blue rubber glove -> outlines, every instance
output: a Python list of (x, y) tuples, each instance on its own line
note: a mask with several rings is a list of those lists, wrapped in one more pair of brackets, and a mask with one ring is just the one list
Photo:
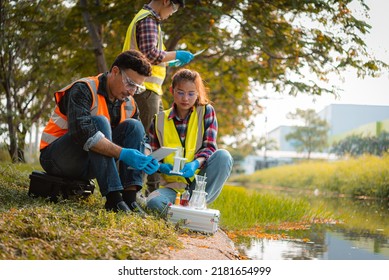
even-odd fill
[(187, 51), (176, 50), (176, 59), (177, 59), (184, 65), (190, 62), (194, 57), (194, 56), (191, 52)]
[(191, 162), (185, 164), (183, 169), (180, 172), (184, 173), (180, 176), (186, 177), (184, 178), (189, 178), (195, 175), (195, 172), (198, 168), (200, 164), (198, 160), (195, 160)]
[(134, 149), (124, 148), (123, 148), (120, 154), (119, 159), (120, 160), (131, 167), (138, 170), (142, 170), (151, 162), (153, 158), (151, 156), (149, 157), (145, 155), (139, 151)]
[[(149, 164), (147, 164), (145, 168), (143, 170), (146, 174), (150, 175), (153, 174), (158, 171), (160, 165), (157, 160), (152, 158), (152, 159)], [(152, 156), (147, 156), (150, 157)]]
[(172, 172), (173, 166), (171, 164), (167, 164), (164, 163), (160, 164), (159, 169), (160, 172), (168, 175), (172, 175), (170, 173), (171, 170)]

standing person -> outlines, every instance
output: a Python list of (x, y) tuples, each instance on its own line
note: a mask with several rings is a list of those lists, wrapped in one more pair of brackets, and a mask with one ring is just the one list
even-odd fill
[[(51, 175), (87, 180), (96, 178), (102, 195), (106, 197), (105, 209), (112, 211), (118, 211), (131, 212), (134, 208), (136, 193), (142, 186), (142, 171), (151, 174), (157, 171), (159, 166), (158, 162), (149, 156), (144, 155), (145, 147), (151, 148), (145, 140), (147, 138), (143, 127), (138, 118), (138, 111), (132, 96), (140, 93), (145, 89), (143, 85), (144, 80), (151, 75), (151, 66), (147, 59), (140, 52), (132, 50), (124, 52), (117, 56), (111, 67), (109, 72), (81, 79), (74, 82), (55, 93), (56, 106), (53, 114), (42, 134), (40, 146), (40, 162), (44, 170)], [(118, 169), (116, 163), (117, 158), (120, 162)]]
[(219, 195), (225, 182), (228, 178), (231, 172), (233, 161), (229, 152), (223, 149), (217, 149), (216, 137), (217, 138), (218, 125), (215, 110), (209, 102), (203, 82), (198, 72), (186, 69), (180, 69), (173, 77), (171, 90), (174, 98), (173, 107), (157, 114), (150, 127), (149, 133), (151, 146), (154, 151), (162, 146), (169, 147), (183, 147), (187, 162), (181, 171), (183, 176), (177, 176), (170, 174), (174, 160), (174, 154), (170, 155), (164, 159), (160, 166), (159, 170), (162, 174), (161, 187), (150, 194), (147, 199), (147, 206), (152, 210), (163, 213), (169, 203), (174, 203), (177, 192), (183, 192), (188, 184), (191, 191), (195, 188), (194, 174), (204, 175), (206, 172), (207, 182), (206, 188), (207, 196), (207, 203), (213, 202)]
[[(166, 62), (178, 59), (176, 66), (183, 65), (190, 62), (193, 58), (193, 54), (187, 51), (180, 50), (174, 51), (165, 51), (165, 47), (163, 43), (163, 36), (161, 28), (161, 22), (169, 17), (179, 9), (184, 7), (186, 1), (182, 0), (152, 0), (149, 4), (145, 5), (136, 15), (130, 24), (127, 31), (123, 51), (131, 49), (139, 50), (145, 55), (152, 65), (152, 76), (146, 79), (145, 84), (147, 90), (141, 94), (134, 96), (140, 110), (140, 118), (145, 129), (147, 131), (155, 114), (163, 110), (161, 95), (163, 94), (162, 87), (166, 74)], [(148, 193), (158, 188), (159, 180), (159, 174), (149, 175), (147, 181)]]

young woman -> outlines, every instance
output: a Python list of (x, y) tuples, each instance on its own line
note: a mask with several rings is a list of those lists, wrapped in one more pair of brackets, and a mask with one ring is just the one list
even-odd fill
[(183, 147), (184, 153), (183, 157), (187, 160), (181, 171), (182, 175), (175, 175), (171, 174), (175, 154), (174, 153), (165, 158), (159, 169), (162, 175), (160, 188), (151, 193), (147, 199), (147, 205), (149, 209), (162, 213), (167, 209), (167, 205), (175, 202), (177, 192), (183, 192), (188, 185), (191, 192), (195, 187), (194, 174), (206, 175), (207, 204), (213, 202), (219, 195), (225, 182), (229, 176), (232, 168), (233, 162), (232, 158), (228, 151), (217, 148), (216, 140), (218, 127), (215, 110), (209, 102), (204, 84), (199, 73), (188, 69), (181, 69), (173, 75), (171, 90), (174, 98), (173, 107), (156, 115), (150, 127), (149, 134), (152, 151), (162, 147)]

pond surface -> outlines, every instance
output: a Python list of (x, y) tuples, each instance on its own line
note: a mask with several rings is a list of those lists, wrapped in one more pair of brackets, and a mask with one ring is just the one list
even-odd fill
[(316, 259), (325, 260), (389, 260), (389, 239), (381, 236), (365, 236), (350, 232), (343, 232), (334, 228), (322, 229), (318, 232), (314, 230), (310, 231), (312, 235), (323, 236), (323, 238), (312, 239), (308, 242), (298, 240), (281, 240), (259, 239), (253, 238), (236, 245), (248, 258), (256, 260), (312, 260)]
[(288, 231), (279, 231), (274, 233), (287, 233), (288, 240), (277, 240), (253, 238), (241, 237), (235, 245), (241, 253), (251, 259), (258, 260), (312, 260), (316, 259), (321, 260), (389, 260), (389, 234), (387, 233), (389, 226), (389, 201), (359, 200), (352, 200), (347, 198), (316, 196), (312, 195), (293, 193), (289, 193), (288, 196), (301, 197), (310, 201), (312, 205), (320, 205), (335, 215), (344, 218), (343, 224), (321, 225), (313, 225), (309, 228), (304, 230)]

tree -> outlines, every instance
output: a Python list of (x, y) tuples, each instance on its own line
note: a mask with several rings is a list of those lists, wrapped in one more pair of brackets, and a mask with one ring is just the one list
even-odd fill
[(293, 144), (298, 152), (307, 151), (307, 158), (310, 159), (311, 152), (317, 151), (321, 151), (327, 147), (327, 136), (329, 129), (329, 125), (327, 121), (323, 120), (316, 114), (314, 110), (310, 109), (307, 110), (298, 109), (293, 113), (289, 113), (287, 118), (294, 119), (300, 119), (305, 123), (301, 126), (295, 127), (293, 131), (285, 136), (286, 141), (295, 140)]
[(258, 112), (259, 99), (251, 94), (255, 82), (272, 87), (277, 92), (288, 93), (292, 95), (303, 94), (319, 95), (326, 94), (338, 94), (338, 89), (329, 83), (329, 73), (340, 75), (344, 69), (356, 68), (359, 76), (376, 75), (382, 66), (385, 70), (387, 65), (371, 57), (361, 36), (369, 32), (370, 26), (358, 16), (356, 11), (352, 11), (351, 4), (359, 4), (359, 11), (367, 13), (368, 8), (363, 1), (313, 0), (254, 0), (220, 1), (203, 0), (201, 1), (188, 1), (187, 7), (176, 15), (163, 26), (169, 37), (167, 44), (168, 48), (187, 46), (189, 50), (207, 49), (208, 50), (191, 64), (202, 73), (210, 86), (212, 99), (221, 119), (221, 134), (238, 134), (246, 127), (248, 120)]
[[(97, 64), (97, 69), (99, 73), (108, 71), (105, 59), (103, 47), (102, 32), (102, 24), (97, 21), (93, 21), (91, 14), (88, 9), (88, 5), (87, 0), (80, 0), (79, 5), (82, 11), (82, 15), (92, 41), (93, 50), (94, 52)], [(100, 6), (100, 0), (95, 0), (95, 6), (98, 7)]]
[[(363, 0), (248, 0), (227, 1), (195, 0), (187, 2), (186, 9), (181, 9), (164, 23), (164, 28), (167, 49), (207, 50), (187, 66), (200, 71), (210, 90), (210, 96), (218, 113), (219, 135), (239, 135), (249, 127), (254, 115), (260, 112), (259, 98), (253, 94), (253, 89), (257, 84), (273, 87), (275, 91), (292, 94), (338, 94), (337, 89), (328, 83), (330, 73), (340, 74), (343, 70), (356, 69), (359, 76), (369, 75), (376, 76), (389, 66), (371, 57), (362, 38), (372, 28), (351, 8), (352, 4), (358, 5), (358, 11), (367, 14), (368, 9)], [(73, 79), (96, 74), (104, 70), (104, 65), (109, 65), (121, 50), (128, 25), (135, 14), (147, 0), (87, 1), (0, 0), (1, 81), (0, 94), (1, 130), (14, 160), (20, 160), (23, 149), (25, 133), (33, 123), (41, 119), (42, 123), (47, 121), (48, 115), (54, 105), (52, 94)], [(164, 88), (166, 93), (172, 72), (177, 69), (169, 69)], [(164, 94), (165, 107), (171, 103), (171, 95)]]
[[(196, 0), (187, 2), (185, 9), (181, 9), (173, 16), (163, 23), (167, 50), (183, 48), (193, 51), (203, 49), (207, 50), (188, 66), (199, 71), (209, 85), (210, 93), (220, 120), (220, 135), (238, 135), (247, 128), (254, 115), (260, 112), (259, 99), (251, 93), (255, 84), (270, 85), (277, 92), (288, 93), (294, 95), (305, 93), (315, 95), (328, 93), (338, 95), (337, 88), (328, 83), (330, 73), (340, 74), (344, 69), (355, 68), (360, 76), (369, 75), (377, 75), (381, 69), (387, 69), (386, 64), (371, 57), (361, 36), (369, 32), (370, 26), (356, 15), (358, 11), (367, 14), (368, 9), (363, 0), (325, 0), (287, 0), (249, 0), (227, 1)], [(87, 10), (95, 26), (101, 26), (101, 45), (106, 45), (105, 53), (111, 57), (120, 51), (128, 25), (135, 14), (145, 2), (144, 0), (131, 1), (132, 9), (128, 5), (128, 1), (120, 0), (114, 2), (101, 0), (95, 5), (87, 5)], [(166, 93), (169, 86), (171, 74), (177, 69), (170, 68), (164, 87)], [(164, 94), (164, 107), (170, 106), (172, 100), (170, 94)], [(352, 4), (357, 7), (357, 11), (352, 10)]]
[(364, 154), (369, 154), (373, 155), (380, 156), (389, 151), (389, 132), (383, 131), (377, 136), (364, 136), (361, 134), (354, 134), (347, 137), (333, 144), (331, 151), (339, 156), (344, 156), (348, 155), (354, 157), (360, 156)]
[(245, 157), (251, 154), (254, 154), (256, 150), (256, 146), (255, 139), (251, 136), (249, 136), (242, 134), (240, 135), (234, 139), (234, 142), (230, 145), (223, 146), (223, 148), (227, 149), (233, 156), (234, 160), (236, 161), (244, 159)]
[(61, 42), (60, 38), (63, 28), (63, 18), (66, 14), (62, 1), (33, 1), (6, 1), (0, 1), (0, 113), (0, 135), (4, 139), (13, 162), (24, 161), (25, 136), (33, 123), (38, 121), (43, 114), (46, 119), (45, 109), (53, 99), (53, 88), (58, 88), (58, 82), (68, 71), (61, 67), (53, 68), (53, 61), (61, 65), (64, 57), (59, 51)]
[(266, 136), (261, 136), (256, 142), (256, 148), (259, 150), (263, 150), (264, 164), (265, 168), (269, 167), (268, 166), (267, 157), (267, 151), (272, 150), (277, 150), (278, 148), (278, 144), (276, 140), (274, 139), (270, 139)]

